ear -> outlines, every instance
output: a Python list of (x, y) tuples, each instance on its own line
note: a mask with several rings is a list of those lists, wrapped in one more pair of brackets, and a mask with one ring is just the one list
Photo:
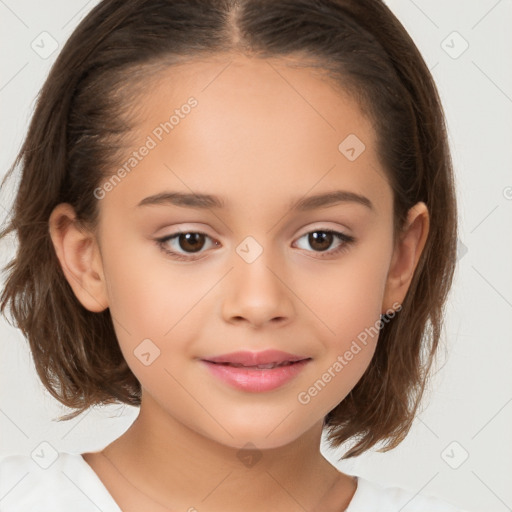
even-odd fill
[(72, 206), (67, 203), (61, 203), (55, 207), (49, 218), (49, 232), (58, 258), (64, 274), (74, 293), (83, 306), (91, 312), (100, 312), (106, 309), (108, 305), (105, 282), (103, 273), (101, 255), (94, 234), (81, 227), (76, 220), (76, 215)]
[(426, 241), (429, 229), (429, 215), (427, 206), (423, 202), (419, 202), (409, 210), (403, 231), (399, 234), (394, 250), (386, 282), (384, 294), (382, 314), (396, 308), (396, 303), (402, 304), (404, 300)]

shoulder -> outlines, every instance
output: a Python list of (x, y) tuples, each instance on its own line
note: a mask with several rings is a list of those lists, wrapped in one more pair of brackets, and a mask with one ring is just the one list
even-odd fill
[(358, 487), (346, 512), (366, 512), (369, 510), (376, 512), (467, 512), (450, 503), (439, 498), (425, 496), (421, 496), (415, 493), (399, 487), (384, 487), (379, 484), (358, 476)]
[(97, 476), (80, 455), (63, 452), (56, 452), (49, 444), (47, 449), (42, 448), (30, 455), (0, 455), (0, 511), (5, 512), (42, 512), (46, 511), (61, 512), (72, 510), (76, 512), (82, 512), (99, 509), (105, 512), (121, 512)]

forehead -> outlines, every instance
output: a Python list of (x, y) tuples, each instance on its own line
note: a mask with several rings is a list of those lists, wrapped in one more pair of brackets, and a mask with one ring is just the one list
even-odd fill
[(131, 152), (145, 146), (150, 147), (143, 157), (138, 156), (127, 176), (110, 196), (121, 195), (125, 207), (134, 207), (143, 197), (163, 191), (163, 187), (184, 192), (210, 193), (227, 197), (226, 207), (231, 207), (237, 200), (247, 208), (262, 204), (262, 199), (280, 202), (285, 194), (289, 198), (343, 187), (356, 193), (366, 190), (376, 201), (385, 200), (387, 182), (376, 153), (376, 136), (370, 120), (364, 115), (359, 106), (343, 89), (334, 86), (321, 70), (297, 65), (294, 60), (262, 59), (228, 55), (207, 60), (197, 60), (167, 68), (154, 79), (139, 99), (138, 119), (133, 131), (135, 142), (119, 165), (126, 164)]

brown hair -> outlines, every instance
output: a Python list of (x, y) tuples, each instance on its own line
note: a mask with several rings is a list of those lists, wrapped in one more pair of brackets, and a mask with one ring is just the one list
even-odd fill
[(382, 325), (376, 351), (368, 369), (346, 398), (323, 419), (333, 447), (353, 438), (359, 441), (343, 458), (359, 455), (381, 441), (386, 441), (384, 452), (398, 445), (409, 431), (425, 387), (442, 330), (443, 310), (452, 281), (456, 259), (457, 219), (452, 167), (442, 107), (433, 78), (410, 36), (382, 0), (103, 0), (85, 17), (65, 44), (40, 93), (26, 139), (7, 176), (21, 163), (22, 174), (10, 221), (0, 237), (16, 230), (19, 242), (15, 258), (3, 269), (10, 272), (0, 301), (2, 314), (8, 304), (17, 325), (29, 341), (40, 380), (54, 397), (75, 411), (58, 419), (71, 419), (93, 405), (119, 402), (140, 405), (141, 386), (122, 357), (108, 308), (100, 313), (89, 312), (77, 300), (62, 271), (48, 231), (48, 219), (54, 207), (63, 201), (72, 204), (82, 225), (95, 227), (98, 217), (98, 201), (93, 193), (125, 145), (130, 126), (126, 106), (143, 90), (135, 86), (171, 64), (227, 52), (239, 52), (258, 57), (297, 57), (328, 72), (344, 90), (352, 94), (372, 119), (378, 138), (378, 152), (393, 191), (395, 234), (401, 231), (408, 209), (420, 200), (426, 203), (431, 218), (427, 241), (399, 314)]

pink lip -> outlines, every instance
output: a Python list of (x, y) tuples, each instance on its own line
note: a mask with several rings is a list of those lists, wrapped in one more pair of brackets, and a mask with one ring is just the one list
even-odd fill
[[(269, 350), (260, 352), (236, 352), (201, 360), (212, 374), (235, 388), (249, 392), (261, 392), (273, 390), (283, 385), (297, 375), (311, 359), (275, 350)], [(259, 369), (257, 365), (278, 364), (286, 363), (285, 365), (267, 369)]]

